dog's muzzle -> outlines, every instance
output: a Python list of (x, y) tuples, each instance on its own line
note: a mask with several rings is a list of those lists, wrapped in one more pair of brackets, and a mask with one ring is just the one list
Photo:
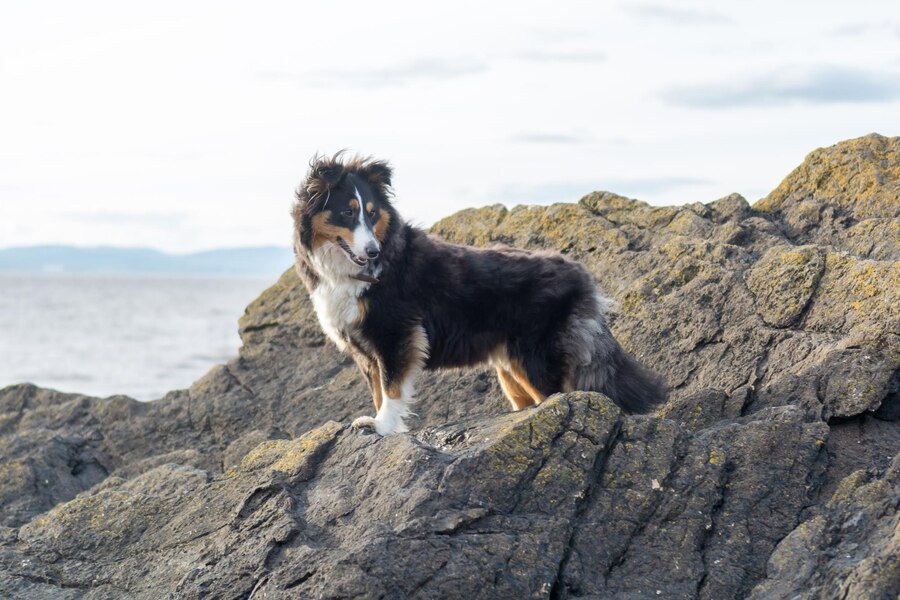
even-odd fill
[[(346, 242), (341, 237), (337, 237), (336, 241), (338, 245), (354, 263), (360, 266), (367, 265), (368, 259), (357, 256), (352, 250)], [(376, 252), (376, 258), (379, 253)]]

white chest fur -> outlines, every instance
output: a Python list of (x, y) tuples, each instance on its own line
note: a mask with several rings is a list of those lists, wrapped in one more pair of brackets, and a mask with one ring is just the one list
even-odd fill
[(346, 336), (357, 325), (360, 318), (359, 297), (368, 287), (367, 283), (348, 278), (340, 282), (321, 281), (311, 295), (312, 302), (323, 330), (330, 339), (343, 351), (346, 347)]

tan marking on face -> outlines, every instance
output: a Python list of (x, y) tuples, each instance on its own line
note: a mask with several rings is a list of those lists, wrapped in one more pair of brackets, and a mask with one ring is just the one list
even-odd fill
[(355, 198), (351, 198), (349, 202), (349, 207), (354, 210), (360, 209), (359, 208), (359, 201)]
[(379, 243), (383, 243), (390, 223), (390, 215), (385, 209), (379, 209), (379, 220), (374, 224), (373, 231), (375, 236)]
[(353, 232), (348, 228), (336, 226), (328, 222), (331, 211), (325, 211), (317, 214), (312, 219), (312, 249), (317, 249), (326, 242), (330, 242), (334, 243), (339, 236), (343, 239), (352, 247), (353, 241)]
[(499, 381), (504, 393), (510, 402), (513, 410), (517, 411), (535, 404), (534, 400), (531, 395), (524, 390), (510, 373), (504, 369), (497, 367), (497, 372)]
[(368, 202), (366, 205), (367, 214), (373, 212), (374, 208), (374, 204), (373, 202)]

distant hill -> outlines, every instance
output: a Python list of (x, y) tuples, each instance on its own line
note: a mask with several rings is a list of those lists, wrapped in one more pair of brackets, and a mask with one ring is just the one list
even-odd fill
[(208, 274), (241, 275), (278, 275), (292, 264), (294, 258), (290, 248), (272, 247), (225, 248), (181, 255), (169, 254), (148, 248), (81, 247), (50, 245), (0, 249), (0, 272), (122, 273), (149, 274)]

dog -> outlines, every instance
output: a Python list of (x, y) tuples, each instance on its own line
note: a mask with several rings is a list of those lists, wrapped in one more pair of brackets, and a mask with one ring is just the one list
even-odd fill
[(293, 205), (295, 268), (307, 288), (324, 333), (344, 352), (348, 352), (367, 379), (377, 416), (356, 418), (353, 428), (371, 428), (381, 435), (408, 431), (405, 420), (409, 415), (417, 377), (425, 370), (471, 367), (487, 363), (496, 368), (501, 387), (515, 411), (541, 402), (552, 393), (578, 390), (603, 392), (628, 413), (645, 413), (664, 400), (664, 382), (625, 351), (610, 333), (605, 316), (610, 302), (600, 295), (587, 268), (557, 253), (525, 251), (504, 246), (482, 249), (450, 244), (404, 222), (392, 205), (392, 169), (386, 161), (357, 157), (346, 159), (341, 152), (331, 157), (314, 157)]

